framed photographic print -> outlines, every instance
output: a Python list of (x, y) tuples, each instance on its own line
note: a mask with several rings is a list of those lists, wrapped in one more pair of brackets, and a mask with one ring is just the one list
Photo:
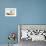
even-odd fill
[(18, 41), (20, 42), (21, 40), (25, 40), (38, 41), (46, 41), (46, 25), (42, 24), (41, 25), (39, 24), (19, 24), (18, 27), (18, 39), (19, 37)]
[(16, 8), (5, 8), (5, 16), (16, 16)]

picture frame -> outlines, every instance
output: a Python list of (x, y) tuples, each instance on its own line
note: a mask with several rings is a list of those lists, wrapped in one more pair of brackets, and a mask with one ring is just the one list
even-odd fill
[[(18, 24), (18, 39), (19, 37), (18, 41), (20, 42), (22, 40), (26, 40), (37, 41), (46, 41), (46, 24)], [(23, 35), (22, 32), (22, 30), (27, 31), (28, 29), (28, 33), (27, 34), (29, 35), (26, 35), (27, 37), (28, 36), (27, 38), (23, 37), (24, 36), (25, 36), (25, 35)], [(22, 37), (22, 39), (20, 38)], [(23, 33), (24, 33), (24, 32), (23, 31)], [(31, 35), (31, 33), (32, 33), (32, 34)], [(36, 38), (36, 36), (37, 36), (37, 37)]]
[(16, 18), (16, 8), (5, 8), (5, 16), (11, 17), (15, 16)]

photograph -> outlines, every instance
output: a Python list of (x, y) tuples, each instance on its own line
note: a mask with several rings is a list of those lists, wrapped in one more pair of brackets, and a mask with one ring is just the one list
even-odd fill
[(16, 8), (5, 8), (5, 16), (16, 16)]
[(42, 25), (36, 24), (38, 25), (34, 24), (36, 25), (32, 24), (19, 24), (18, 27), (18, 41), (20, 42), (20, 46), (25, 46), (26, 45), (31, 46), (32, 42), (34, 45), (34, 43), (45, 42), (46, 40), (46, 25)]

